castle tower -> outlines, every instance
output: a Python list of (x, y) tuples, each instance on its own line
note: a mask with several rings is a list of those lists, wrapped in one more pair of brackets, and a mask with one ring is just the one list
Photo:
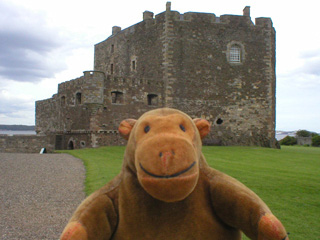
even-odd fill
[[(90, 142), (89, 146), (114, 145), (119, 144), (117, 133), (118, 124), (125, 118), (137, 118), (146, 111), (161, 107), (170, 107), (180, 109), (194, 118), (203, 117), (212, 123), (211, 135), (205, 140), (205, 144), (222, 145), (255, 145), (272, 147), (276, 146), (275, 135), (275, 32), (270, 18), (255, 18), (255, 24), (251, 21), (249, 5), (243, 9), (243, 15), (223, 15), (218, 17), (212, 13), (203, 13), (189, 12), (182, 14), (171, 10), (171, 3), (167, 2), (165, 11), (156, 15), (149, 11), (144, 11), (142, 21), (123, 30), (118, 26), (112, 27), (112, 35), (105, 40), (95, 45), (94, 71), (84, 73), (83, 77), (59, 85), (58, 94), (47, 100), (37, 102), (37, 129), (42, 132), (56, 134), (60, 132), (64, 137), (67, 132), (75, 134), (77, 131), (87, 135), (87, 139), (74, 136), (75, 146), (81, 141)], [(75, 105), (81, 96), (82, 105)], [(72, 110), (77, 117), (72, 117)], [(52, 113), (45, 110), (51, 109)]]

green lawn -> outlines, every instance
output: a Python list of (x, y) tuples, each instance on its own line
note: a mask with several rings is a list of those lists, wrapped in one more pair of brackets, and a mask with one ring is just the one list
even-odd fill
[[(203, 152), (210, 166), (226, 173), (237, 179), (246, 185), (258, 194), (268, 205), (276, 216), (283, 222), (290, 234), (290, 239), (319, 239), (320, 235), (320, 226), (319, 222), (320, 214), (320, 148), (306, 147), (284, 147), (280, 150), (276, 149), (247, 147), (203, 147)], [(90, 149), (67, 151), (62, 151), (68, 153), (83, 160), (87, 171), (85, 186), (85, 190), (87, 195), (102, 186), (116, 175), (118, 174), (121, 168), (124, 151), (124, 147), (104, 147), (97, 149)]]

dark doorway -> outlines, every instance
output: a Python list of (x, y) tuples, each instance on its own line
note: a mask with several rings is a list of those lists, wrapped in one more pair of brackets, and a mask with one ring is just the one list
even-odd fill
[(68, 150), (73, 150), (74, 149), (74, 145), (73, 141), (69, 141), (68, 146)]
[(61, 135), (56, 135), (55, 140), (55, 150), (62, 150), (63, 148), (63, 136)]

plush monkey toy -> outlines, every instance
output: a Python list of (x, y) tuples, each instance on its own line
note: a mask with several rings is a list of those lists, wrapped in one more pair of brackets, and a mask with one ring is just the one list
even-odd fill
[(127, 240), (164, 239), (175, 240), (179, 239), (214, 240), (241, 240), (241, 230), (251, 239), (266, 240), (289, 240), (286, 231), (282, 224), (271, 212), (264, 202), (254, 193), (238, 181), (227, 175), (209, 167), (201, 151), (202, 140), (210, 131), (210, 123), (203, 119), (192, 119), (187, 115), (177, 110), (166, 108), (151, 111), (144, 114), (138, 120), (130, 119), (122, 121), (119, 127), (119, 132), (128, 141), (120, 174), (107, 184), (84, 200), (73, 215), (62, 234), (60, 239), (67, 240), (79, 240), (120, 239)]

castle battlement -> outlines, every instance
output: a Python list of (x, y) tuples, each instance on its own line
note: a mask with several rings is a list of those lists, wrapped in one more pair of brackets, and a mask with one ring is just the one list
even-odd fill
[(115, 145), (123, 143), (117, 131), (120, 122), (127, 118), (137, 118), (145, 112), (155, 108), (170, 107), (178, 109), (195, 118), (200, 117), (207, 119), (212, 125), (212, 131), (204, 143), (216, 145), (254, 145), (275, 147), (275, 31), (270, 18), (256, 18), (254, 24), (251, 20), (249, 5), (243, 9), (243, 15), (226, 15), (217, 16), (213, 13), (188, 12), (181, 14), (177, 11), (171, 11), (171, 2), (167, 2), (165, 11), (155, 15), (152, 11), (144, 11), (142, 21), (122, 30), (119, 26), (112, 27), (112, 35), (95, 45), (94, 70), (83, 72), (83, 76), (59, 84), (57, 93), (51, 99), (36, 102), (36, 124), (37, 132), (56, 136), (55, 149), (68, 148), (95, 147), (103, 145)]
[(244, 27), (252, 27), (256, 26), (268, 28), (272, 28), (272, 22), (270, 18), (255, 18), (255, 24), (251, 21), (250, 12), (250, 7), (246, 6), (243, 10), (243, 15), (232, 15), (228, 14), (222, 15), (218, 17), (213, 13), (188, 12), (182, 14), (177, 11), (171, 11), (171, 2), (168, 2), (167, 10), (154, 16), (154, 13), (150, 11), (143, 12), (143, 21), (122, 30), (120, 26), (114, 26), (112, 29), (112, 35), (111, 37), (119, 33), (128, 34), (134, 33), (135, 29), (140, 26), (139, 25), (147, 23), (148, 28), (149, 27), (155, 24), (158, 24), (164, 22), (166, 18), (166, 14), (171, 16), (170, 20), (174, 21), (185, 22), (196, 22), (218, 24), (222, 24), (229, 25), (233, 27), (239, 26)]

